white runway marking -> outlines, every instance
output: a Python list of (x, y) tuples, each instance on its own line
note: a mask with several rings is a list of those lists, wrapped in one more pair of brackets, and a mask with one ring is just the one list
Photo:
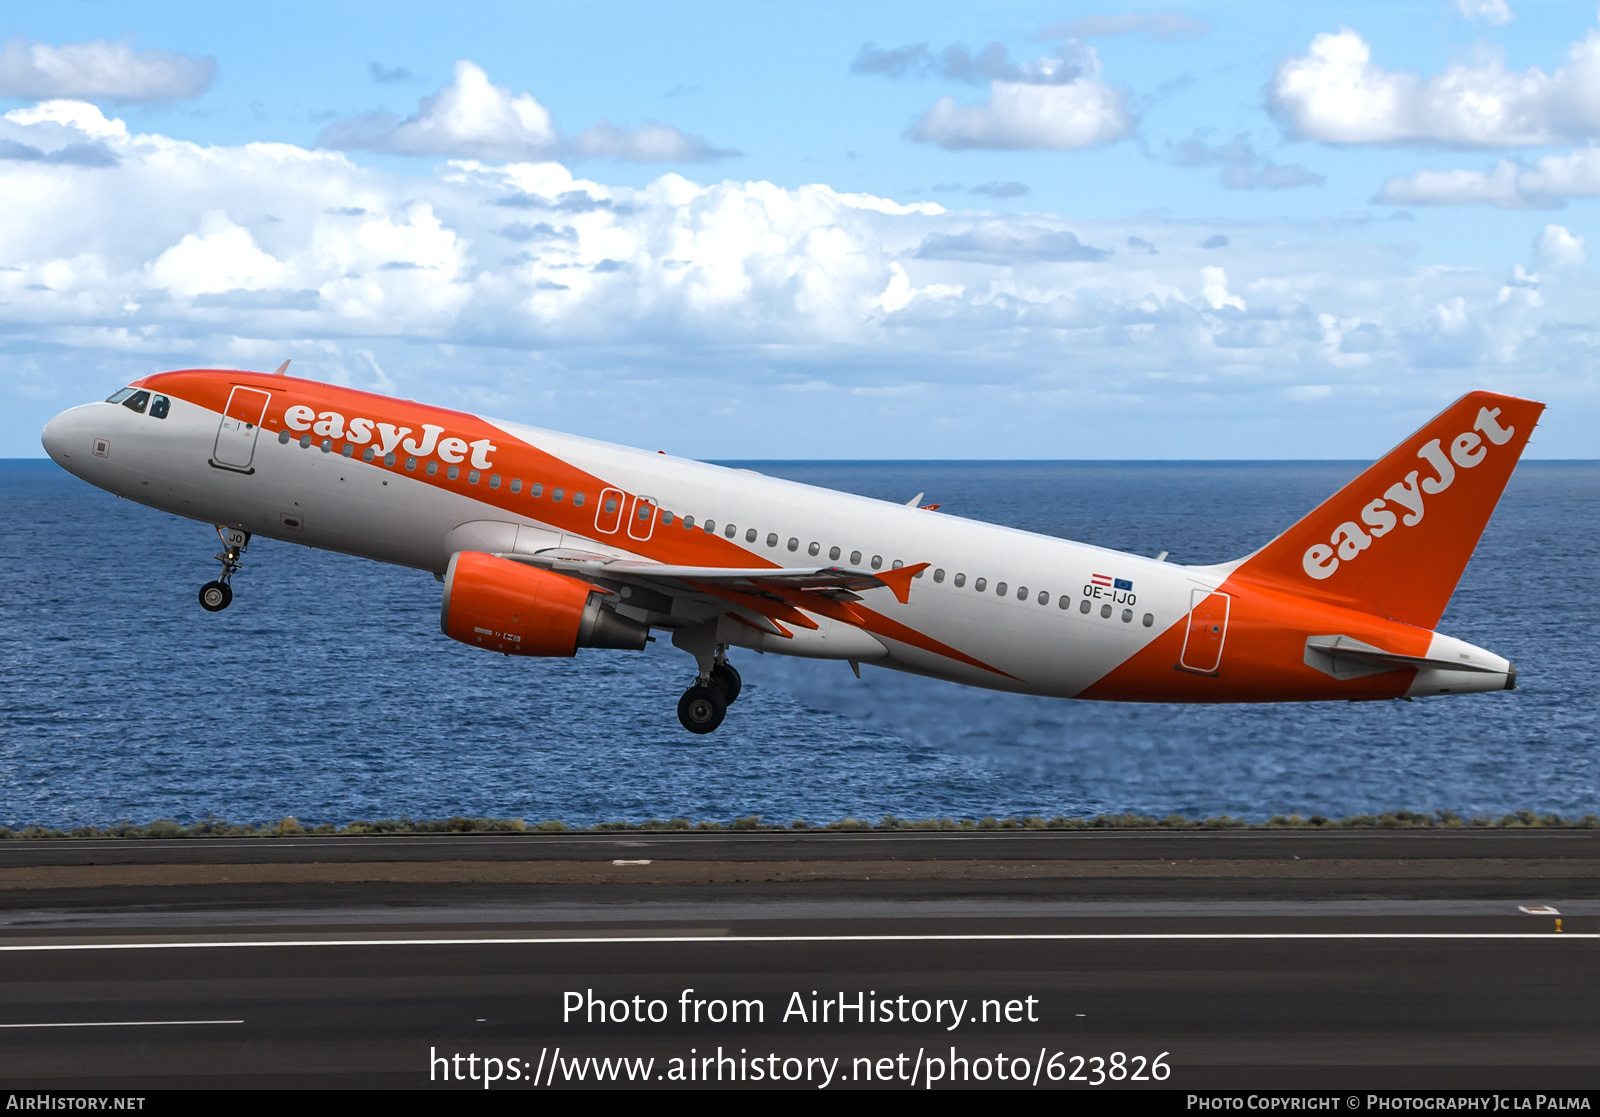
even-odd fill
[(1591, 940), (1600, 939), (1600, 932), (1228, 932), (1206, 933), (1158, 932), (1154, 933), (913, 934), (821, 935), (711, 935), (494, 937), (468, 938), (403, 937), (364, 939), (201, 940), (27, 944), (0, 944), (0, 953), (15, 952), (316, 947), (581, 945), (626, 944), (749, 944), (971, 942), (1216, 941), (1305, 941)]
[(234, 1020), (176, 1020), (154, 1021), (100, 1021), (78, 1022), (22, 1023), (0, 1023), (0, 1028), (16, 1029), (33, 1028), (117, 1027), (145, 1026), (208, 1025), (223, 1025), (244, 1024), (244, 1019)]

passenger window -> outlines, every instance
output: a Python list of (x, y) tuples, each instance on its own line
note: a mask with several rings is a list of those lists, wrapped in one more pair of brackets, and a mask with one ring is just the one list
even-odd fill
[(412, 456), (407, 456), (404, 467), (408, 471), (414, 471), (417, 464), (417, 459)]
[(480, 471), (474, 469), (474, 470), (469, 471), (468, 478), (469, 483), (475, 485), (480, 481)]
[(816, 542), (812, 542), (808, 548), (808, 554), (814, 557), (819, 555), (820, 551), (820, 544)]
[(129, 387), (125, 387), (115, 392), (104, 401), (115, 404), (123, 402), (135, 393), (136, 389)]
[(671, 526), (674, 519), (674, 513), (667, 511), (661, 512), (661, 522), (663, 526)]
[(447, 472), (447, 478), (450, 480), (456, 480), (459, 476), (460, 473), (458, 465), (451, 465)]
[(427, 462), (425, 469), (426, 474), (430, 476), (436, 475), (438, 471), (438, 461), (431, 460)]
[(841, 550), (838, 546), (834, 546), (829, 549), (829, 561), (837, 561), (841, 554)]
[(615, 498), (607, 498), (603, 504), (604, 512), (608, 515), (612, 515), (617, 512), (618, 504)]
[(497, 489), (501, 486), (502, 479), (500, 475), (491, 475), (489, 483), (491, 489)]
[(310, 434), (306, 433), (307, 434), (302, 434), (299, 440), (299, 445), (303, 448), (309, 448), (313, 439)]
[(375, 447), (369, 446), (365, 448), (362, 456), (364, 461), (369, 463), (373, 461), (376, 455)]
[(872, 558), (870, 565), (873, 570), (880, 569), (883, 561), (881, 556), (875, 554)]
[(862, 559), (862, 553), (859, 551), (853, 551), (850, 556), (850, 565), (854, 567), (859, 567)]
[(1091, 612), (1092, 605), (1091, 600), (1085, 599), (1080, 602), (1080, 612), (1085, 615)]
[(757, 532), (755, 528), (751, 528), (746, 531), (745, 537), (747, 542), (754, 543), (757, 538)]
[(1143, 626), (1148, 628), (1153, 626), (1154, 620), (1153, 614), (1147, 613), (1142, 616), (1142, 622)]
[(556, 502), (562, 502), (564, 495), (564, 489), (557, 487), (552, 492), (552, 500)]
[(779, 538), (776, 533), (769, 533), (766, 542), (769, 547), (775, 547), (778, 543)]
[(1110, 619), (1112, 613), (1112, 606), (1109, 604), (1104, 604), (1101, 608), (1100, 615), (1104, 618)]
[(278, 441), (283, 445), (287, 445), (292, 439), (292, 434), (287, 429), (279, 432)]
[(737, 526), (732, 523), (725, 525), (724, 532), (725, 537), (732, 540), (737, 534)]
[(585, 498), (585, 494), (581, 491), (574, 494), (572, 503), (576, 507), (580, 507), (584, 504)]
[(799, 540), (792, 536), (788, 541), (787, 548), (790, 552), (794, 552), (798, 550)]
[(974, 582), (974, 588), (976, 592), (984, 592), (987, 587), (987, 582), (985, 578), (979, 577)]
[(896, 559), (891, 564), (891, 569), (899, 569), (904, 565), (902, 560)]
[(1027, 600), (1028, 595), (1028, 591), (1026, 587), (1019, 587), (1017, 593), (1017, 599), (1023, 601)]
[(1050, 598), (1049, 592), (1044, 591), (1040, 591), (1036, 602), (1040, 605), (1048, 605)]
[(343, 457), (349, 458), (353, 456), (354, 449), (354, 445), (350, 443), (346, 443), (342, 446), (341, 453)]
[(695, 525), (695, 519), (692, 515), (683, 516), (683, 525), (685, 529), (692, 529)]
[(542, 483), (533, 483), (530, 487), (530, 497), (536, 499), (542, 496), (543, 491), (543, 487)]
[(1007, 592), (1007, 583), (1002, 581), (996, 584), (996, 591), (998, 596), (1005, 596)]
[(147, 391), (137, 391), (134, 395), (123, 401), (123, 406), (143, 415), (149, 402), (151, 393)]
[(522, 487), (522, 482), (520, 478), (514, 479), (510, 482), (509, 491), (514, 494), (519, 493)]
[(391, 467), (396, 464), (396, 455), (391, 452), (386, 455), (384, 459), (384, 465)]
[(164, 419), (168, 416), (170, 407), (170, 402), (169, 398), (163, 395), (155, 395), (150, 411), (151, 416), (158, 419)]
[(1125, 608), (1122, 612), (1121, 618), (1124, 623), (1131, 623), (1134, 614), (1132, 608)]
[(939, 568), (934, 571), (933, 579), (935, 583), (942, 583), (945, 576), (945, 571), (941, 568)]
[(1070, 597), (1064, 594), (1059, 600), (1059, 608), (1065, 610), (1069, 608), (1071, 603)]
[(966, 582), (966, 575), (963, 573), (957, 573), (953, 580), (955, 586), (959, 588), (964, 586)]

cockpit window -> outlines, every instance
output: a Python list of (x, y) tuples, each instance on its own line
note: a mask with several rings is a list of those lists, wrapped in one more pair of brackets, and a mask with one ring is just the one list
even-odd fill
[(159, 394), (154, 397), (153, 403), (150, 408), (150, 415), (155, 418), (160, 419), (166, 418), (169, 412), (170, 406), (170, 401), (168, 397)]
[(129, 387), (125, 387), (115, 392), (107, 398), (106, 402), (115, 404), (123, 402), (135, 393), (136, 389)]
[(130, 397), (122, 401), (122, 405), (138, 413), (144, 413), (150, 400), (151, 392), (140, 390)]

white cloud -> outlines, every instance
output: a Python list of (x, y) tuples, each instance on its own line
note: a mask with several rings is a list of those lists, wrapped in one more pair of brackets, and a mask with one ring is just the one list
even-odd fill
[(622, 129), (604, 120), (570, 140), (565, 139), (549, 111), (528, 92), (513, 95), (509, 89), (493, 85), (484, 70), (465, 58), (456, 62), (453, 82), (419, 102), (416, 113), (403, 120), (383, 112), (334, 123), (320, 137), (323, 147), (414, 155), (438, 155), (496, 161), (524, 161), (557, 158), (576, 159), (602, 157), (638, 162), (701, 161), (736, 153), (714, 148), (701, 139), (667, 125), (649, 123), (638, 129)]
[(1600, 146), (1591, 145), (1572, 151), (1542, 156), (1530, 165), (1509, 159), (1501, 159), (1492, 170), (1449, 169), (1441, 170), (1423, 169), (1408, 175), (1395, 175), (1385, 183), (1374, 200), (1383, 204), (1448, 206), (1482, 204), (1511, 209), (1560, 208), (1570, 198), (1600, 196)]
[(1593, 30), (1569, 48), (1567, 64), (1549, 74), (1536, 67), (1521, 71), (1509, 71), (1499, 55), (1489, 55), (1426, 79), (1415, 73), (1387, 70), (1372, 61), (1370, 45), (1353, 29), (1316, 35), (1306, 55), (1281, 62), (1268, 91), (1268, 105), (1292, 136), (1339, 144), (1430, 145), (1469, 148), (1543, 145), (1600, 136), (1600, 31)]
[[(128, 129), (85, 104), (12, 111), (0, 120), (0, 140), (52, 151), (69, 142), (102, 144), (115, 160), (100, 168), (0, 159), (0, 327), (7, 339), (6, 382), (60, 405), (97, 395), (132, 371), (203, 363), (271, 368), (290, 355), (306, 373), (376, 386), (385, 374), (398, 393), (514, 416), (537, 404), (543, 422), (633, 441), (626, 431), (596, 426), (616, 392), (645, 393), (674, 422), (702, 423), (708, 451), (730, 430), (778, 430), (785, 452), (805, 453), (797, 417), (759, 403), (776, 384), (827, 383), (868, 400), (1022, 400), (1022, 413), (1081, 415), (1105, 392), (1123, 401), (1216, 398), (1334, 385), (1330, 406), (1354, 393), (1458, 393), (1460, 368), (1492, 370), (1509, 391), (1529, 369), (1588, 370), (1600, 341), (1588, 271), (1572, 267), (1557, 284), (1422, 264), (1388, 246), (1331, 235), (1323, 224), (1235, 223), (1224, 229), (1152, 217), (1126, 223), (968, 212), (809, 185), (727, 180), (702, 184), (672, 173), (636, 189), (579, 177), (561, 163), (457, 161), (406, 174), (363, 168), (339, 153), (280, 144), (204, 146)], [(827, 452), (845, 452), (844, 435), (871, 439), (908, 421), (901, 412), (827, 422)], [(1574, 233), (1541, 237), (1540, 269), (1570, 268), (1582, 250)], [(37, 433), (11, 412), (0, 420), (0, 441), (13, 452), (30, 452)], [(933, 384), (1007, 384), (1004, 393), (916, 391)], [(725, 398), (733, 412), (681, 411), (679, 401)], [(940, 452), (959, 453), (967, 426), (953, 419)], [(1225, 269), (1211, 243), (1228, 236)], [(831, 391), (798, 393), (826, 407)]]
[(259, 249), (248, 230), (235, 225), (223, 210), (211, 210), (201, 216), (199, 232), (187, 234), (150, 264), (147, 270), (153, 285), (186, 297), (207, 293), (241, 290), (255, 291), (285, 285), (288, 270), (283, 263)]
[(400, 122), (382, 113), (330, 126), (323, 134), (322, 143), (333, 148), (357, 148), (401, 154), (449, 155), (496, 160), (536, 159), (552, 155), (560, 139), (550, 113), (527, 92), (513, 96), (507, 89), (490, 84), (486, 72), (468, 60), (458, 60), (453, 82), (420, 102), (416, 114)]
[(1586, 261), (1585, 237), (1575, 234), (1563, 226), (1555, 224), (1547, 224), (1541, 232), (1535, 243), (1536, 256), (1542, 266), (1553, 269), (1582, 266)]
[(1455, 8), (1461, 17), (1470, 21), (1481, 22), (1496, 26), (1502, 26), (1514, 20), (1515, 17), (1506, 0), (1455, 0)]
[(180, 100), (194, 97), (208, 89), (216, 74), (216, 64), (212, 58), (196, 58), (166, 50), (135, 50), (128, 43), (103, 40), (57, 46), (32, 42), (20, 35), (9, 39), (0, 51), (0, 96), (34, 99), (75, 98), (112, 101), (120, 103)]
[(1229, 307), (1241, 311), (1246, 310), (1246, 306), (1242, 299), (1229, 293), (1227, 275), (1223, 268), (1214, 266), (1200, 268), (1202, 280), (1201, 297), (1214, 311)]
[(951, 149), (1072, 150), (1116, 141), (1126, 135), (1135, 125), (1124, 94), (1103, 82), (1099, 57), (1091, 47), (1081, 51), (1082, 61), (1071, 81), (1055, 81), (1056, 71), (1050, 70), (1050, 80), (996, 80), (990, 83), (989, 99), (981, 104), (960, 104), (949, 95), (935, 102), (908, 131), (909, 138)]
[(94, 105), (79, 101), (53, 100), (13, 110), (5, 114), (5, 119), (19, 125), (30, 126), (43, 124), (57, 125), (95, 139), (127, 138), (126, 124), (119, 119), (108, 118)]

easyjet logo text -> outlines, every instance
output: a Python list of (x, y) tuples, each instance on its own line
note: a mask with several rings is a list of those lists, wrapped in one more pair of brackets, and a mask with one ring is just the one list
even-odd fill
[(489, 455), (498, 449), (487, 439), (470, 441), (457, 437), (444, 435), (444, 427), (423, 423), (420, 437), (408, 438), (414, 429), (357, 417), (347, 420), (336, 411), (318, 412), (305, 404), (288, 407), (284, 414), (285, 425), (292, 431), (310, 432), (320, 437), (346, 440), (358, 446), (376, 442), (378, 453), (385, 456), (398, 450), (419, 458), (435, 455), (447, 464), (457, 464), (470, 456), (472, 468), (481, 470), (491, 468)]
[(1473, 429), (1454, 436), (1446, 453), (1442, 439), (1435, 438), (1418, 449), (1417, 458), (1424, 460), (1436, 475), (1422, 478), (1420, 470), (1414, 470), (1361, 509), (1361, 524), (1347, 521), (1335, 528), (1328, 543), (1317, 543), (1303, 554), (1303, 569), (1308, 576), (1319, 581), (1331, 577), (1343, 562), (1350, 562), (1399, 525), (1412, 528), (1424, 520), (1425, 498), (1442, 493), (1454, 483), (1459, 469), (1472, 469), (1481, 463), (1489, 452), (1484, 440), (1496, 446), (1505, 444), (1515, 433), (1515, 428), (1499, 425), (1500, 409), (1480, 408)]

